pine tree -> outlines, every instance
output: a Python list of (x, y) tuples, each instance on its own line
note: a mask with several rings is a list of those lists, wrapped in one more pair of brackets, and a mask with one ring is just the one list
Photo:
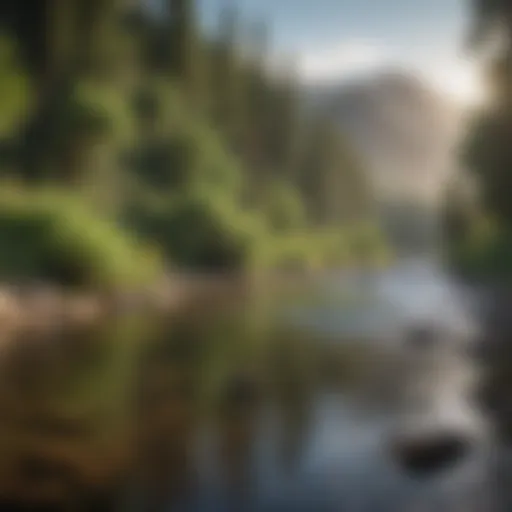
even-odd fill
[(237, 150), (241, 149), (243, 114), (243, 76), (240, 65), (240, 60), (237, 50), (238, 39), (237, 35), (238, 29), (238, 15), (232, 5), (226, 5), (220, 14), (218, 35), (212, 46), (211, 71), (212, 113), (215, 123), (224, 133), (233, 148)]
[(302, 124), (299, 102), (299, 93), (296, 78), (291, 65), (283, 69), (282, 75), (272, 86), (272, 106), (269, 110), (267, 133), (267, 144), (272, 164), (276, 171), (280, 176), (293, 181), (296, 177)]
[(269, 166), (268, 150), (267, 146), (270, 110), (271, 106), (271, 94), (267, 71), (267, 28), (265, 24), (259, 23), (252, 26), (252, 36), (250, 40), (250, 48), (249, 55), (245, 64), (244, 74), (245, 88), (245, 97), (244, 101), (247, 122), (244, 131), (243, 151), (247, 162), (252, 171), (252, 180), (256, 186), (265, 176), (266, 170)]
[(168, 0), (169, 30), (169, 42), (170, 48), (168, 64), (168, 68), (171, 76), (178, 81), (184, 92), (191, 101), (191, 105), (203, 110), (207, 104), (206, 89), (206, 69), (207, 63), (205, 58), (206, 54), (203, 42), (200, 37), (197, 23), (194, 0)]
[(512, 184), (512, 150), (510, 144), (512, 133), (512, 12), (509, 1), (501, 0), (478, 0), (474, 5), (474, 27), (471, 41), (473, 50), (476, 51), (485, 46), (489, 38), (499, 34), (502, 43), (491, 49), (491, 54), (486, 63), (487, 74), (492, 96), (489, 108), (478, 116), (469, 132), (463, 152), (464, 162), (468, 169), (476, 175), (480, 183), (484, 205), (489, 213), (493, 214), (512, 227), (512, 209), (507, 192)]

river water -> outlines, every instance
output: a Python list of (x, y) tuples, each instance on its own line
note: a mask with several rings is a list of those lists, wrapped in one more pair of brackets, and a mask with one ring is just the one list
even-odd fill
[[(492, 510), (495, 494), (492, 485), (492, 441), (479, 412), (471, 403), (471, 391), (478, 373), (468, 349), (478, 330), (473, 311), (478, 309), (471, 295), (449, 280), (433, 263), (412, 261), (383, 272), (331, 273), (290, 293), (268, 292), (244, 301), (218, 301), (173, 318), (126, 316), (84, 331), (62, 331), (49, 337), (23, 338), (5, 354), (0, 379), (0, 498), (5, 506), (45, 507), (50, 510), (283, 511), (333, 511)], [(431, 429), (447, 425), (473, 437), (471, 454), (452, 466), (427, 477), (409, 473), (392, 456), (389, 439), (402, 429), (422, 428)], [(406, 345), (407, 332), (416, 325), (435, 326), (434, 343), (422, 348)]]

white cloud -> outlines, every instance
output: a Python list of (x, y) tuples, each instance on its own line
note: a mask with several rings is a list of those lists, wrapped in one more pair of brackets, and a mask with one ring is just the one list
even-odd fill
[(385, 64), (388, 59), (387, 52), (379, 45), (370, 42), (362, 41), (346, 41), (331, 46), (311, 51), (304, 52), (298, 59), (298, 70), (300, 75), (305, 81), (310, 82), (321, 81), (345, 77), (358, 73), (378, 68)]
[(483, 100), (485, 93), (476, 63), (469, 60), (463, 59), (454, 52), (448, 52), (450, 55), (426, 55), (422, 52), (410, 51), (404, 48), (391, 48), (382, 42), (376, 41), (353, 40), (351, 41), (341, 41), (325, 47), (305, 51), (298, 56), (297, 68), (300, 76), (305, 83), (312, 83), (346, 79), (358, 74), (375, 71), (388, 67), (397, 67), (417, 75), (442, 94), (462, 104), (474, 104)]

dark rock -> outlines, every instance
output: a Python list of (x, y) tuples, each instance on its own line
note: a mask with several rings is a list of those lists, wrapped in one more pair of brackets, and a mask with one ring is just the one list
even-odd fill
[(453, 468), (469, 454), (472, 448), (472, 444), (469, 439), (459, 432), (440, 432), (429, 434), (423, 434), (399, 437), (391, 441), (391, 456), (405, 472), (412, 476), (423, 478), (433, 477), (446, 470)]

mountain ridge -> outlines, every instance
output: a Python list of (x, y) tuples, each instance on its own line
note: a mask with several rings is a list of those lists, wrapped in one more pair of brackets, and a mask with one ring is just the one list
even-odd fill
[(385, 201), (389, 200), (412, 199), (428, 203), (437, 203), (445, 180), (455, 167), (454, 150), (460, 138), (460, 128), (463, 111), (459, 106), (414, 75), (398, 69), (390, 68), (338, 82), (315, 84), (308, 92), (308, 103), (310, 107), (325, 114), (338, 125), (359, 154), (368, 171), (379, 198)]

